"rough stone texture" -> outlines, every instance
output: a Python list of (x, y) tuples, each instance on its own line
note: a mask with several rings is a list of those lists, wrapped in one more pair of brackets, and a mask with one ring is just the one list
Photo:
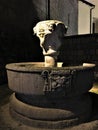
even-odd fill
[[(22, 102), (19, 100), (13, 95), (10, 101), (10, 110), (13, 117), (14, 118), (19, 120), (25, 124), (27, 124), (31, 126), (39, 126), (43, 128), (63, 128), (76, 125), (76, 124), (80, 124), (82, 122), (88, 121), (91, 116), (92, 108), (92, 101), (88, 94), (80, 97), (76, 97), (71, 99), (58, 99), (56, 101), (52, 101), (50, 98), (51, 108), (47, 108), (50, 107), (50, 104), (46, 103), (48, 105), (44, 106), (46, 105), (39, 99), (42, 103), (43, 105), (43, 107), (30, 105), (27, 104)], [(33, 97), (32, 100), (34, 100)], [(65, 102), (63, 101), (65, 100)], [(34, 102), (36, 102), (35, 100)]]
[(65, 96), (66, 97), (70, 97), (86, 93), (92, 87), (94, 79), (94, 75), (93, 70), (94, 72), (94, 67), (89, 65), (88, 67), (81, 66), (67, 67), (53, 67), (48, 68), (41, 66), (43, 65), (43, 61), (38, 68), (39, 62), (35, 63), (30, 62), (28, 63), (14, 63), (6, 65), (7, 72), (8, 78), (8, 82), (10, 89), (11, 89), (16, 92), (24, 94), (33, 95), (49, 95), (49, 94), (54, 97), (61, 97)]
[(19, 121), (24, 123), (25, 124), (30, 125), (34, 127), (47, 128), (55, 129), (60, 128), (64, 128), (72, 126), (89, 120), (90, 117), (92, 112), (92, 102), (91, 98), (87, 92), (92, 87), (94, 78), (94, 74), (93, 72), (94, 66), (92, 66), (88, 65), (88, 67), (84, 66), (66, 67), (46, 67), (36, 67), (40, 64), (38, 63), (31, 63), (30, 65), (30, 62), (25, 64), (17, 63), (9, 64), (6, 66), (8, 77), (8, 82), (9, 88), (16, 92), (15, 93), (12, 97), (10, 101), (10, 109), (12, 116), (18, 120)]

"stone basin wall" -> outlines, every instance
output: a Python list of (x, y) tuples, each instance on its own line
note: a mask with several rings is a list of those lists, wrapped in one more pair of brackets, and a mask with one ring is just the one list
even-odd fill
[(92, 101), (88, 91), (92, 86), (93, 85), (94, 75), (93, 71), (94, 67), (92, 64), (87, 67), (88, 66), (58, 67), (47, 67), (43, 67), (43, 62), (41, 63), (36, 62), (38, 63), (31, 62), (33, 63), (29, 63), (25, 62), (27, 63), (17, 63), (7, 64), (6, 66), (8, 78), (8, 82), (9, 88), (15, 92), (15, 94), (11, 97), (10, 102), (10, 112), (13, 118), (14, 116), (16, 120), (21, 121), (25, 124), (25, 123), (31, 126), (39, 127), (44, 128), (49, 128), (54, 129), (63, 128), (71, 126), (87, 121), (91, 117), (92, 109)]

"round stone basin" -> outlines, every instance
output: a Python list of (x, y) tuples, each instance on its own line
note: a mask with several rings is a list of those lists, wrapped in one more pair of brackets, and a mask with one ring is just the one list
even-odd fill
[(12, 116), (12, 117), (21, 122), (28, 125), (39, 128), (39, 127), (44, 128), (56, 129), (60, 129), (76, 125), (82, 122), (84, 122), (88, 121), (91, 116), (92, 110), (92, 101), (90, 96), (88, 92), (88, 90), (92, 87), (94, 78), (94, 64), (87, 64), (87, 63), (80, 66), (78, 66), (62, 67), (62, 63), (58, 63), (57, 67), (44, 67), (44, 63), (42, 62), (30, 62), (26, 63), (17, 63), (7, 64), (6, 66), (8, 78), (8, 82), (9, 88), (13, 90), (15, 93), (11, 96), (10, 101), (9, 109)]
[(58, 63), (58, 67), (51, 67), (53, 68), (48, 67), (44, 67), (44, 62), (27, 62), (25, 63), (15, 63), (7, 64), (6, 66), (8, 78), (8, 82), (9, 88), (18, 93), (33, 95), (44, 95), (48, 94), (49, 95), (66, 96), (70, 96), (79, 95), (84, 93), (88, 91), (92, 87), (94, 78), (94, 64), (84, 64), (80, 66), (74, 66), (66, 67), (62, 67), (62, 63)]

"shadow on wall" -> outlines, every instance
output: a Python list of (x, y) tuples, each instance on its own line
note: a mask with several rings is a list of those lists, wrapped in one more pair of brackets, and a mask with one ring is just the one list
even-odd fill
[(0, 19), (1, 17), (0, 24), (0, 84), (1, 84), (7, 81), (6, 74), (5, 65), (9, 63), (15, 62), (19, 62), (36, 61), (43, 61), (43, 58), (42, 51), (39, 45), (39, 39), (34, 35), (33, 34), (33, 29), (32, 29), (38, 21), (40, 21), (40, 19), (39, 19), (36, 11), (35, 6), (32, 1), (33, 0), (26, 1), (28, 0), (20, 0), (22, 1), (12, 0), (9, 1), (5, 0), (1, 0), (0, 3)]

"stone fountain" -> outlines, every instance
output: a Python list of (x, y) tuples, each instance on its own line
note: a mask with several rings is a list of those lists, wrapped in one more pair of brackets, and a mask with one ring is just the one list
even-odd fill
[(34, 28), (34, 32), (40, 40), (40, 46), (42, 47), (44, 58), (45, 56), (45, 62), (35, 62), (19, 63), (15, 63), (7, 64), (6, 66), (8, 78), (8, 84), (10, 89), (14, 92), (11, 97), (10, 102), (10, 112), (13, 118), (27, 125), (38, 128), (53, 129), (61, 129), (73, 126), (88, 121), (91, 116), (92, 110), (92, 101), (90, 96), (88, 92), (92, 87), (94, 79), (94, 66), (96, 65), (92, 64), (84, 63), (83, 65), (77, 66), (72, 66), (68, 67), (66, 66), (62, 66), (63, 62), (67, 62), (66, 61), (62, 61), (62, 63), (58, 63), (57, 60), (59, 53), (59, 49), (62, 43), (62, 39), (64, 38), (66, 34), (67, 28), (63, 23), (63, 22), (55, 20), (49, 20), (45, 21), (42, 21), (36, 24)]

